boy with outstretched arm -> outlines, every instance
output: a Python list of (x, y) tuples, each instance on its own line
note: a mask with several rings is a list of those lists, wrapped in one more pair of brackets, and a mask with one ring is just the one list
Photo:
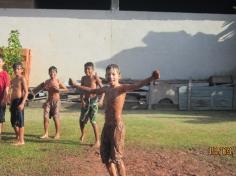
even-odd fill
[[(92, 125), (95, 137), (95, 142), (94, 146), (96, 147), (100, 147), (99, 130), (96, 121), (96, 116), (98, 109), (98, 97), (96, 94), (84, 93), (86, 94), (81, 94), (80, 99), (81, 97), (81, 107), (80, 122), (80, 126), (81, 134), (80, 141), (83, 142), (85, 133), (85, 126), (88, 121), (89, 119), (91, 124)], [(85, 74), (86, 75), (81, 78), (81, 85), (84, 86), (89, 87), (93, 89), (96, 89), (99, 85), (100, 89), (102, 87), (102, 83), (100, 79), (96, 73), (94, 71), (94, 64), (91, 62), (87, 62), (84, 66), (84, 70)]]
[(100, 94), (105, 93), (104, 104), (105, 102), (105, 123), (102, 131), (101, 140), (101, 145), (100, 150), (102, 161), (106, 166), (110, 175), (117, 175), (117, 171), (119, 175), (124, 176), (126, 175), (125, 166), (123, 161), (124, 145), (125, 132), (125, 128), (122, 117), (122, 113), (123, 107), (125, 100), (126, 92), (135, 90), (155, 80), (160, 78), (160, 74), (158, 70), (154, 71), (150, 77), (134, 84), (120, 84), (119, 81), (121, 77), (120, 70), (117, 64), (112, 64), (107, 66), (106, 71), (106, 78), (110, 86), (103, 87), (98, 89), (92, 89), (84, 86), (80, 86), (70, 79), (69, 84), (80, 89), (89, 93)]
[(59, 139), (60, 137), (60, 129), (61, 125), (60, 120), (60, 108), (61, 104), (60, 97), (60, 92), (67, 92), (68, 90), (64, 84), (60, 82), (57, 78), (57, 69), (55, 66), (51, 66), (49, 69), (49, 73), (50, 79), (49, 79), (44, 82), (43, 89), (46, 91), (48, 91), (48, 97), (47, 101), (43, 104), (44, 114), (44, 135), (39, 138), (44, 139), (50, 138), (49, 137), (49, 131), (48, 133), (49, 125), (49, 120), (52, 116), (53, 118), (56, 132), (55, 133), (54, 139)]
[(1, 140), (1, 136), (3, 128), (3, 124), (5, 121), (5, 113), (7, 101), (8, 93), (9, 92), (10, 80), (9, 76), (7, 72), (3, 70), (4, 60), (3, 56), (0, 53), (0, 138)]
[(11, 116), (11, 124), (15, 131), (17, 142), (13, 145), (23, 145), (25, 144), (24, 137), (24, 107), (27, 99), (28, 93), (28, 89), (27, 85), (26, 80), (22, 74), (23, 72), (23, 66), (21, 62), (13, 64), (13, 68), (15, 76), (11, 81), (11, 92), (10, 96), (11, 102), (10, 110)]

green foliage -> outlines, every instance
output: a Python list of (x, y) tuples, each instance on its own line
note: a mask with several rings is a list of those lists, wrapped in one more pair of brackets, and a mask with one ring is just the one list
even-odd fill
[(7, 70), (7, 71), (12, 78), (13, 75), (13, 69), (12, 67), (14, 63), (21, 62), (22, 60), (23, 59), (21, 54), (22, 50), (22, 46), (19, 39), (19, 34), (18, 30), (12, 30), (8, 39), (8, 46), (6, 47), (2, 47), (2, 52), (4, 59), (5, 62), (4, 69)]

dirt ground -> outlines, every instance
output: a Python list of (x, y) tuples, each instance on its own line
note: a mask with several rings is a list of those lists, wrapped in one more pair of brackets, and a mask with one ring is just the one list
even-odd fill
[[(219, 156), (212, 156), (207, 153), (209, 151), (191, 149), (187, 150), (177, 150), (161, 149), (143, 150), (140, 148), (130, 148), (126, 148), (126, 156), (124, 160), (126, 167), (128, 176), (236, 176), (236, 169), (235, 165), (230, 162), (229, 159), (230, 156), (227, 158), (220, 159)], [(101, 162), (99, 152), (93, 148), (88, 146), (85, 146), (83, 159), (75, 157), (66, 157), (60, 161), (62, 161), (64, 165), (70, 166), (70, 170), (64, 171), (60, 170), (56, 171), (53, 175), (61, 175), (88, 176), (109, 176), (104, 166)]]

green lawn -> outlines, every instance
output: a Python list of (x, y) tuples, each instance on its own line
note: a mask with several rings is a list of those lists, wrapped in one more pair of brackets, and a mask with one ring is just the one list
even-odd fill
[[(123, 115), (126, 126), (126, 146), (132, 146), (134, 145), (147, 148), (160, 147), (179, 149), (193, 148), (198, 149), (208, 150), (208, 147), (218, 146), (229, 147), (234, 147), (234, 156), (229, 159), (236, 163), (236, 152), (235, 148), (236, 144), (236, 112), (224, 112), (220, 111), (216, 112), (196, 112), (174, 111), (139, 111), (124, 111)], [(42, 109), (38, 108), (26, 108), (25, 113), (25, 137), (26, 145), (18, 147), (11, 145), (14, 140), (14, 134), (9, 121), (9, 113), (6, 114), (6, 121), (3, 134), (0, 143), (0, 165), (1, 175), (15, 175), (20, 172), (24, 175), (41, 175), (48, 174), (54, 169), (58, 167), (68, 167), (66, 166), (58, 166), (58, 161), (61, 156), (75, 156), (82, 157), (81, 153), (83, 149), (80, 144), (79, 139), (79, 110), (69, 109), (64, 109), (61, 114), (62, 118), (62, 131), (60, 140), (42, 140), (38, 138), (43, 132), (43, 126)], [(87, 125), (87, 133), (85, 141), (86, 144), (92, 144), (94, 140), (92, 129), (90, 125)], [(98, 124), (102, 129), (103, 119), (103, 113), (98, 113)], [(54, 136), (54, 125), (52, 119), (50, 122), (50, 136)]]
[(197, 112), (175, 111), (160, 111), (162, 112), (154, 111), (140, 111), (136, 112), (125, 112), (125, 119), (127, 127), (127, 142), (130, 143), (134, 142), (135, 143), (139, 141), (140, 144), (147, 145), (152, 145), (170, 147), (170, 148), (174, 147), (178, 148), (193, 147), (218, 146), (236, 146), (236, 113), (234, 112)]

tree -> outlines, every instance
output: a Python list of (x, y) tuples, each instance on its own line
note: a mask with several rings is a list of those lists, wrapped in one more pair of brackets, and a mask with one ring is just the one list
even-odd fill
[(13, 67), (12, 69), (13, 64), (18, 62), (22, 62), (23, 58), (21, 54), (22, 52), (22, 46), (19, 39), (19, 34), (18, 30), (12, 30), (8, 39), (8, 46), (6, 47), (2, 47), (2, 54), (4, 59), (5, 65), (4, 63), (4, 68), (9, 74), (12, 78), (14, 72), (13, 71)]

